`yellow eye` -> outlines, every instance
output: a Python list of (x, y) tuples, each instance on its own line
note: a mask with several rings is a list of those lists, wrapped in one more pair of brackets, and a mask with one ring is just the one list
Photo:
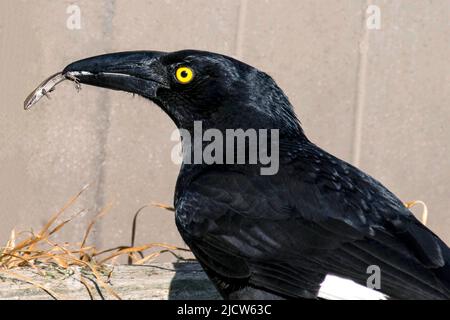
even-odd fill
[(192, 81), (194, 77), (194, 73), (193, 70), (187, 67), (179, 67), (176, 71), (176, 78), (180, 84), (187, 84)]

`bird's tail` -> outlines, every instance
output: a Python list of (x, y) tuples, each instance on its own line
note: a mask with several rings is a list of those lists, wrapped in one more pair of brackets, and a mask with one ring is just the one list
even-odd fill
[(408, 242), (413, 245), (416, 255), (431, 273), (434, 284), (428, 283), (430, 285), (440, 292), (440, 299), (450, 299), (450, 248), (435, 234), (423, 225), (418, 223), (416, 224), (411, 224), (408, 232), (412, 241)]
[(450, 299), (450, 249), (445, 243), (440, 240), (439, 239), (439, 244), (444, 258), (445, 264), (443, 267), (439, 268), (436, 270), (436, 274), (440, 281), (442, 282), (443, 286), (447, 288), (448, 294), (448, 299)]

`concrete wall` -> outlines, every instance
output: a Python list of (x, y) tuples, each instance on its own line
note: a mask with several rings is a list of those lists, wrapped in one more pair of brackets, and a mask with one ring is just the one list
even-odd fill
[[(404, 200), (420, 199), (426, 201), (430, 211), (429, 226), (450, 243), (450, 24), (450, 0), (338, 0), (165, 0), (33, 1), (1, 0), (0, 6), (0, 242), (4, 242), (13, 226), (19, 229), (37, 228), (72, 195), (88, 182), (93, 184), (71, 211), (86, 208), (91, 216), (106, 204), (113, 204), (109, 216), (99, 224), (94, 235), (97, 244), (104, 247), (128, 243), (132, 218), (137, 209), (152, 201), (171, 204), (178, 168), (171, 160), (170, 153), (173, 146), (170, 136), (175, 127), (163, 113), (150, 103), (127, 94), (84, 86), (78, 95), (70, 83), (61, 84), (52, 96), (30, 112), (23, 112), (22, 103), (28, 93), (47, 76), (62, 69), (67, 63), (80, 58), (113, 51), (148, 49), (168, 51), (187, 48), (205, 49), (235, 56), (273, 75), (292, 101), (308, 135), (321, 146), (344, 159), (354, 163), (380, 180)], [(137, 242), (144, 243), (153, 241), (183, 244), (174, 225), (172, 214), (157, 208), (147, 208), (140, 219)], [(71, 30), (66, 27), (67, 7), (73, 2), (81, 8), (81, 30)], [(381, 29), (372, 31), (366, 27), (366, 10), (371, 3), (381, 8)], [(79, 240), (87, 224), (81, 219), (65, 233), (65, 239)]]

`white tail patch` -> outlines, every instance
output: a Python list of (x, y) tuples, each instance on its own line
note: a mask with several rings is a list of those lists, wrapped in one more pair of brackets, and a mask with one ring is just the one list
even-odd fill
[(329, 300), (386, 300), (388, 297), (384, 294), (380, 292), (366, 287), (358, 284), (353, 281), (335, 276), (327, 275), (325, 279), (321, 285), (318, 296), (321, 298)]

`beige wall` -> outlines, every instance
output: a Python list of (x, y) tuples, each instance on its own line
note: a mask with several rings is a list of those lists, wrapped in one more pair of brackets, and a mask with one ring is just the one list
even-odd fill
[[(138, 49), (173, 50), (188, 48), (203, 49), (236, 56), (271, 74), (286, 91), (312, 140), (339, 156), (354, 163), (380, 180), (404, 200), (420, 199), (427, 202), (430, 212), (429, 226), (450, 243), (450, 24), (450, 0), (392, 0), (379, 1), (347, 0), (173, 0), (31, 1), (1, 0), (0, 5), (0, 242), (4, 242), (13, 226), (20, 229), (37, 228), (72, 195), (89, 182), (93, 184), (72, 210), (87, 208), (91, 215), (110, 202), (113, 207), (110, 214), (96, 229), (95, 240), (103, 247), (128, 243), (133, 213), (140, 207), (152, 201), (171, 204), (178, 167), (171, 162), (170, 151), (174, 144), (169, 137), (175, 127), (166, 116), (152, 104), (128, 94), (84, 86), (78, 95), (70, 83), (61, 84), (53, 95), (28, 113), (22, 110), (23, 100), (38, 83), (73, 60), (106, 52)], [(141, 218), (138, 230), (138, 243), (154, 241), (181, 244), (171, 213), (150, 207)], [(377, 4), (381, 9), (381, 30), (368, 30), (365, 26), (367, 4)], [(81, 7), (81, 30), (68, 30), (66, 8), (73, 2)], [(79, 240), (86, 225), (82, 219), (66, 232), (66, 239)]]

